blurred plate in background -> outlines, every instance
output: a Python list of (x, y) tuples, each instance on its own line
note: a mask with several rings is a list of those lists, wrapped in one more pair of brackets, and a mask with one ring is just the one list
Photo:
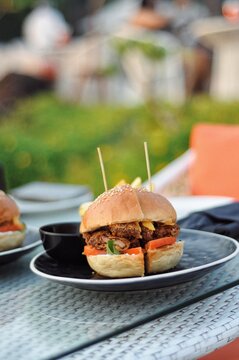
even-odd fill
[(230, 203), (234, 200), (233, 199), (229, 197), (207, 196), (179, 196), (177, 197), (170, 197), (168, 198), (176, 210), (178, 219), (180, 219), (189, 215), (190, 213), (200, 211), (211, 208), (216, 207), (222, 206)]
[(65, 210), (77, 207), (79, 207), (81, 203), (93, 200), (92, 199), (92, 194), (87, 186), (81, 185), (75, 185), (54, 183), (38, 182), (33, 182), (12, 190), (11, 193), (18, 205), (20, 209), (21, 214), (25, 214), (42, 213), (48, 212)]

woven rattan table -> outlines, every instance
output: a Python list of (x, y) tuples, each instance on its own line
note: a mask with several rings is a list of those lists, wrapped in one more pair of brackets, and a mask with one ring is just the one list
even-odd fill
[[(183, 359), (195, 359), (221, 346), (239, 336), (239, 320), (238, 316), (239, 300), (239, 255), (224, 265), (196, 280), (182, 284), (164, 288), (137, 292), (104, 292), (84, 290), (52, 282), (37, 276), (30, 271), (29, 264), (32, 257), (44, 250), (40, 246), (31, 253), (15, 261), (0, 267), (0, 326), (1, 330), (0, 351), (0, 358), (11, 360), (31, 360), (60, 359), (168, 359), (172, 360)], [(59, 221), (64, 221), (66, 217), (59, 217)], [(51, 218), (49, 214), (49, 223)]]

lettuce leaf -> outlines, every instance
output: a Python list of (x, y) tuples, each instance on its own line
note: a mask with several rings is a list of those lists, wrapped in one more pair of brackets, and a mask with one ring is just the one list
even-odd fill
[(114, 241), (115, 240), (108, 240), (107, 245), (106, 243), (106, 248), (107, 254), (114, 255), (118, 255), (121, 253), (115, 248)]

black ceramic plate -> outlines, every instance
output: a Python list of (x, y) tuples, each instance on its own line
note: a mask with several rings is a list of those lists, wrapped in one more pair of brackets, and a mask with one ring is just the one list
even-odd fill
[(31, 261), (30, 268), (36, 274), (49, 280), (84, 289), (103, 291), (124, 291), (152, 289), (175, 285), (181, 283), (193, 280), (224, 264), (235, 256), (239, 251), (239, 246), (237, 242), (229, 237), (195, 230), (190, 230), (182, 229), (180, 232), (179, 240), (183, 240), (185, 244), (184, 254), (178, 266), (171, 271), (165, 273), (140, 277), (116, 279), (110, 279), (99, 277), (93, 274), (87, 263), (83, 257), (79, 258), (79, 264), (66, 264), (58, 263), (52, 259), (45, 253), (39, 254)]
[(11, 250), (0, 252), (0, 265), (8, 263), (14, 261), (20, 257), (32, 251), (35, 247), (40, 245), (43, 242), (41, 242), (38, 228), (31, 227), (29, 226), (26, 231), (26, 236), (22, 245), (22, 246)]

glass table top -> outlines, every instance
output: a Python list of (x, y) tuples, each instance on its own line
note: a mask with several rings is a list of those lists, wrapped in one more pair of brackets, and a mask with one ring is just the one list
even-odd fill
[[(239, 255), (225, 264), (206, 273), (202, 277), (183, 283), (161, 288), (141, 291), (123, 291), (115, 292), (87, 290), (65, 285), (54, 281), (50, 281), (34, 274), (29, 268), (29, 264), (32, 258), (43, 251), (40, 245), (37, 249), (14, 262), (0, 266), (0, 319), (1, 333), (0, 352), (3, 359), (12, 359), (27, 360), (33, 359), (42, 360), (59, 358), (67, 354), (124, 331), (169, 313), (239, 284)], [(209, 234), (213, 237), (217, 235)]]

